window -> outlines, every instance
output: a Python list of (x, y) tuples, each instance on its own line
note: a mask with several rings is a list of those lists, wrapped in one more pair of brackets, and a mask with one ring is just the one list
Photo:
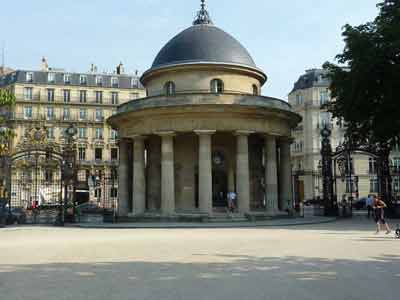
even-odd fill
[(96, 121), (103, 121), (104, 119), (103, 114), (103, 110), (101, 109), (96, 109), (96, 115), (95, 113)]
[(324, 128), (326, 125), (328, 128), (331, 127), (331, 114), (328, 112), (321, 112), (320, 115), (320, 120), (321, 128)]
[(214, 93), (219, 94), (224, 92), (224, 88), (223, 81), (219, 79), (213, 79), (211, 82), (211, 92)]
[(25, 87), (24, 90), (24, 99), (27, 100), (33, 100), (33, 88), (31, 87)]
[(87, 91), (85, 90), (80, 90), (80, 103), (86, 103), (87, 99)]
[(80, 75), (80, 85), (87, 85), (87, 76), (85, 75)]
[(347, 177), (346, 180), (346, 193), (357, 193), (358, 191), (358, 177), (356, 176), (352, 176), (354, 177)]
[(118, 160), (118, 148), (111, 148), (111, 160), (115, 161)]
[(102, 160), (102, 150), (104, 149), (100, 148), (95, 148), (95, 160)]
[(78, 160), (82, 161), (86, 160), (86, 149), (82, 147), (81, 147), (79, 148), (78, 149)]
[(377, 178), (371, 178), (370, 181), (370, 192), (373, 193), (378, 193), (379, 191), (379, 183)]
[(87, 110), (83, 108), (81, 108), (79, 112), (79, 116), (80, 120), (86, 120), (87, 118)]
[(303, 147), (304, 145), (303, 141), (295, 141), (293, 148), (294, 147), (293, 151), (294, 149), (294, 152), (301, 152), (303, 151)]
[(320, 104), (321, 106), (325, 104), (329, 101), (328, 91), (321, 91), (320, 94)]
[(131, 81), (131, 87), (136, 88), (138, 88), (139, 84), (139, 82), (138, 78), (132, 78)]
[(70, 74), (64, 74), (64, 84), (70, 84), (71, 82), (71, 78)]
[(118, 137), (118, 132), (115, 130), (111, 130), (111, 140), (116, 140)]
[(97, 91), (95, 92), (96, 94), (96, 103), (98, 104), (102, 104), (103, 98), (103, 92), (101, 91)]
[(170, 81), (171, 82), (167, 82), (164, 87), (165, 93), (166, 96), (170, 96), (175, 95), (175, 85), (174, 83)]
[(393, 178), (393, 190), (395, 193), (399, 193), (400, 191), (400, 178), (397, 176)]
[(80, 127), (79, 129), (78, 127), (78, 132), (79, 138), (84, 139), (87, 137), (86, 132), (86, 128), (84, 127)]
[(46, 129), (47, 137), (49, 139), (54, 139), (54, 127), (49, 127)]
[(54, 83), (55, 81), (55, 73), (48, 73), (48, 83)]
[(48, 97), (48, 102), (54, 102), (54, 96), (55, 90), (53, 89), (48, 89), (47, 92), (47, 97), (48, 95), (47, 99)]
[(70, 94), (71, 96), (70, 90), (63, 90), (64, 102), (65, 103), (69, 103), (70, 101)]
[(377, 160), (374, 158), (369, 158), (369, 174), (376, 174), (377, 172)]
[(103, 78), (100, 76), (96, 76), (95, 81), (96, 81), (96, 85), (98, 86), (102, 86), (103, 84)]
[(26, 107), (24, 107), (24, 118), (27, 119), (32, 119), (32, 107), (30, 106)]
[(111, 84), (113, 88), (118, 88), (119, 86), (119, 79), (116, 77), (112, 77), (111, 80)]
[(103, 128), (96, 128), (95, 133), (95, 138), (98, 139), (102, 140), (103, 138)]
[(300, 94), (297, 94), (296, 97), (296, 105), (300, 105), (304, 104), (304, 96)]
[(253, 91), (253, 95), (257, 96), (258, 94), (259, 96), (259, 91), (258, 86), (254, 84), (252, 87)]
[(70, 118), (70, 108), (66, 107), (64, 107), (63, 110), (63, 120), (69, 120)]
[(33, 75), (34, 77), (33, 72), (27, 72), (26, 75), (26, 82), (30, 83), (33, 82)]
[(119, 103), (119, 96), (118, 92), (112, 92), (111, 95), (111, 100), (113, 101), (111, 101), (113, 105), (118, 105)]
[(400, 172), (400, 158), (398, 157), (394, 157), (392, 160), (392, 164), (394, 169), (395, 169), (396, 172)]
[(50, 120), (54, 119), (54, 107), (47, 107), (47, 119)]

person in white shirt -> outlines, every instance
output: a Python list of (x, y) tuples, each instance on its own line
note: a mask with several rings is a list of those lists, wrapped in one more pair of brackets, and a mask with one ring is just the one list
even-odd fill
[(233, 213), (236, 207), (235, 201), (236, 199), (236, 193), (234, 192), (230, 192), (227, 194), (228, 204), (228, 210), (232, 213)]

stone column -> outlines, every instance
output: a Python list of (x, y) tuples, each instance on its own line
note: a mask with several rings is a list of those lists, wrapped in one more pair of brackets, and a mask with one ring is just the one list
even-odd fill
[(130, 164), (129, 166), (128, 151), (128, 141), (122, 138), (119, 143), (119, 155), (118, 178), (118, 216), (126, 216), (130, 213), (129, 208), (129, 197), (130, 199), (129, 190), (129, 181), (128, 183), (129, 170)]
[(236, 169), (237, 167), (236, 176), (236, 180), (238, 208), (240, 213), (248, 213), (250, 210), (250, 184), (249, 163), (248, 136), (253, 132), (243, 131), (236, 131), (237, 141), (237, 158)]
[(282, 203), (282, 210), (288, 210), (286, 209), (292, 210), (293, 208), (292, 184), (291, 164), (290, 143), (290, 139), (283, 139), (280, 143), (280, 188)]
[(266, 136), (265, 139), (265, 184), (266, 192), (265, 190), (266, 196), (266, 212), (270, 215), (275, 215), (278, 210), (278, 181), (277, 162), (277, 158), (276, 137), (272, 136)]
[(199, 130), (194, 132), (199, 136), (199, 207), (201, 212), (210, 215), (212, 214), (212, 157), (211, 150), (212, 146), (211, 139), (215, 131), (203, 130)]
[(132, 204), (133, 209), (132, 213), (135, 215), (139, 215), (145, 213), (146, 193), (145, 166), (144, 150), (144, 141), (145, 137), (139, 135), (133, 137), (134, 142), (133, 145), (133, 197), (132, 196), (133, 206)]
[(156, 134), (161, 136), (162, 141), (161, 148), (161, 210), (164, 215), (171, 215), (175, 213), (175, 189), (174, 154), (174, 132), (160, 132)]
[(147, 196), (148, 210), (153, 212), (161, 210), (161, 139), (157, 136), (154, 135), (149, 137), (146, 141), (148, 147), (147, 148), (147, 177), (146, 181), (147, 185)]

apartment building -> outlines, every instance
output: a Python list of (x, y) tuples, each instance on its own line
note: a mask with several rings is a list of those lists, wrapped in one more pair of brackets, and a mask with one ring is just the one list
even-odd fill
[[(118, 106), (127, 101), (144, 97), (146, 93), (140, 83), (138, 76), (125, 74), (121, 63), (117, 68), (115, 72), (111, 74), (97, 72), (96, 67), (92, 65), (91, 71), (87, 73), (76, 73), (58, 69), (50, 69), (43, 58), (41, 71), (25, 70), (16, 70), (0, 77), (0, 88), (8, 88), (16, 95), (16, 104), (12, 111), (3, 111), (2, 114), (7, 116), (8, 124), (15, 130), (15, 137), (11, 144), (12, 152), (17, 152), (20, 146), (29, 139), (32, 128), (45, 128), (47, 142), (62, 145), (66, 143), (65, 131), (72, 123), (77, 130), (76, 141), (76, 157), (79, 169), (77, 174), (78, 180), (76, 191), (78, 202), (85, 202), (89, 200), (100, 202), (102, 198), (117, 198), (117, 189), (113, 189), (110, 196), (102, 191), (101, 184), (94, 182), (110, 176), (112, 168), (118, 165), (118, 157), (117, 132), (112, 130), (106, 123), (106, 119), (115, 113)], [(18, 187), (13, 182), (12, 195), (13, 199), (17, 197)]]
[[(331, 100), (329, 88), (330, 83), (326, 76), (326, 72), (322, 69), (312, 69), (306, 71), (306, 73), (300, 76), (289, 95), (289, 102), (293, 107), (294, 111), (298, 113), (303, 117), (303, 121), (293, 132), (294, 141), (291, 148), (292, 158), (292, 168), (293, 172), (298, 178), (298, 184), (297, 188), (300, 195), (300, 200), (312, 199), (322, 195), (321, 158), (321, 142), (320, 131), (326, 124), (331, 128), (332, 132), (331, 142), (333, 151), (343, 142), (345, 130), (344, 126), (336, 120), (333, 120), (331, 114), (325, 110), (322, 106)], [(344, 195), (347, 197), (352, 196), (356, 198), (366, 197), (369, 194), (374, 194), (378, 193), (378, 183), (376, 161), (373, 157), (361, 154), (353, 154), (350, 168), (353, 176), (351, 182), (342, 178), (338, 169), (336, 171), (337, 176), (336, 181), (336, 193), (340, 201)], [(392, 166), (395, 170), (399, 170), (400, 166), (400, 156), (399, 147), (396, 147), (391, 154), (391, 160)], [(398, 176), (393, 176), (393, 189), (396, 195), (400, 190), (400, 184)]]

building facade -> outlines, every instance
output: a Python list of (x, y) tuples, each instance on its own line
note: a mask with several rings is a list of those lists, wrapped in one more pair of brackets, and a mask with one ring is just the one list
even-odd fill
[(203, 4), (193, 25), (170, 40), (157, 55), (151, 68), (142, 75), (141, 80), (149, 95), (145, 98), (128, 102), (120, 106), (117, 114), (108, 119), (109, 124), (120, 133), (119, 200), (118, 214), (122, 216), (141, 216), (147, 213), (168, 216), (189, 212), (212, 216), (227, 210), (227, 193), (235, 192), (237, 196), (236, 211), (242, 215), (258, 212), (273, 215), (283, 211), (290, 211), (293, 207), (290, 154), (291, 131), (301, 119), (285, 101), (261, 96), (261, 88), (268, 78), (255, 64), (249, 53), (237, 40), (214, 25)]
[[(17, 70), (0, 77), (0, 88), (6, 88), (12, 91), (16, 97), (16, 104), (10, 112), (5, 110), (1, 112), (7, 119), (7, 125), (14, 130), (15, 136), (11, 142), (11, 152), (15, 154), (22, 150), (35, 138), (34, 134), (44, 134), (43, 139), (50, 145), (59, 145), (61, 149), (66, 142), (66, 130), (71, 124), (78, 130), (75, 137), (76, 157), (77, 167), (78, 165), (75, 202), (82, 203), (89, 201), (102, 205), (111, 205), (117, 196), (117, 185), (108, 191), (104, 190), (104, 180), (112, 175), (112, 170), (117, 168), (119, 158), (117, 140), (117, 133), (108, 126), (105, 120), (116, 112), (118, 105), (133, 99), (144, 97), (145, 92), (139, 81), (138, 76), (125, 75), (121, 63), (114, 74), (97, 73), (94, 67), (90, 73), (74, 73), (48, 68), (46, 60), (43, 58), (41, 71)], [(12, 165), (12, 177), (11, 198), (13, 206), (23, 206), (27, 208), (33, 205), (41, 205), (58, 201), (53, 197), (55, 187), (49, 188), (49, 182), (62, 181), (57, 175), (50, 173), (47, 167), (43, 167), (34, 172), (30, 170), (24, 172), (17, 163)]]
[[(326, 72), (322, 69), (312, 69), (306, 71), (306, 73), (300, 76), (289, 96), (289, 102), (295, 111), (302, 116), (303, 120), (293, 131), (294, 140), (291, 151), (292, 155), (292, 170), (297, 180), (297, 190), (300, 200), (307, 200), (322, 197), (321, 158), (321, 140), (320, 131), (326, 125), (330, 127), (332, 131), (331, 143), (333, 151), (343, 142), (344, 138), (345, 129), (343, 125), (332, 118), (331, 114), (324, 108), (324, 104), (328, 103), (331, 99), (329, 88), (330, 82), (326, 76)], [(370, 194), (378, 194), (378, 183), (376, 163), (376, 159), (367, 155), (354, 153), (353, 155), (350, 168), (353, 176), (351, 182), (341, 177), (338, 169), (336, 169), (336, 193), (340, 201), (344, 196), (348, 197), (361, 198), (366, 197)], [(398, 170), (400, 166), (400, 157), (399, 146), (392, 150), (391, 156), (393, 169)], [(400, 185), (398, 176), (393, 176), (393, 190), (396, 196), (400, 190)]]

